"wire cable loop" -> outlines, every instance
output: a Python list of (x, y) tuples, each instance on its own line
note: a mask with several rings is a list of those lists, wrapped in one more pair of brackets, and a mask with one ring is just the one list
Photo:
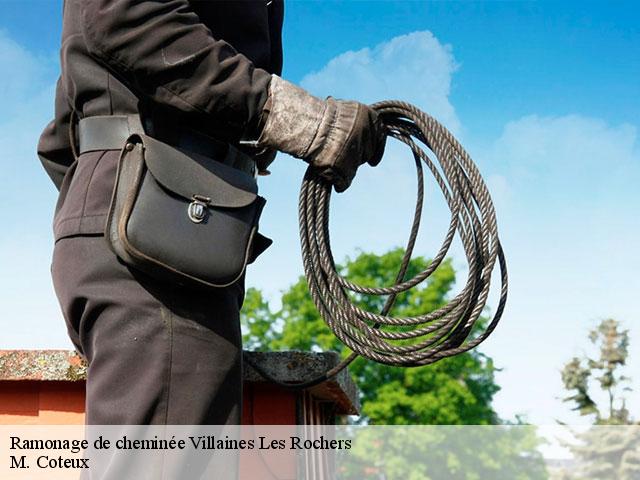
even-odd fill
[[(409, 367), (426, 365), (441, 359), (467, 351), (482, 342), (493, 331), (503, 312), (507, 294), (507, 279), (506, 264), (498, 236), (494, 207), (488, 190), (480, 173), (468, 154), (450, 132), (432, 117), (406, 102), (384, 101), (373, 105), (388, 130), (388, 135), (407, 145), (413, 154), (418, 178), (418, 189), (412, 227), (395, 283), (384, 287), (368, 287), (356, 284), (341, 276), (337, 270), (330, 247), (329, 220), (331, 186), (310, 167), (305, 175), (300, 192), (299, 220), (303, 263), (312, 299), (322, 317), (336, 336), (356, 354), (384, 364)], [(389, 314), (397, 295), (416, 287), (429, 278), (443, 262), (456, 235), (460, 238), (469, 267), (465, 286), (454, 298), (438, 309), (411, 317), (394, 317)], [(409, 279), (405, 278), (417, 238), (424, 200), (424, 166), (437, 182), (451, 213), (449, 225), (440, 248), (427, 267)], [(501, 287), (499, 304), (493, 317), (484, 330), (472, 338), (478, 321), (485, 308), (491, 285), (491, 275), (496, 263), (500, 270)], [(387, 297), (381, 313), (366, 311), (353, 303), (347, 291), (358, 294)], [(427, 149), (433, 153), (435, 161), (431, 159)]]

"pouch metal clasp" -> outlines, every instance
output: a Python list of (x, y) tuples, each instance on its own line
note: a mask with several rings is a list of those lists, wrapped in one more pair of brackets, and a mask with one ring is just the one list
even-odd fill
[(200, 195), (193, 195), (192, 199), (193, 201), (189, 204), (187, 212), (190, 220), (194, 223), (202, 223), (206, 219), (208, 211), (208, 206), (211, 200), (209, 197), (205, 197)]

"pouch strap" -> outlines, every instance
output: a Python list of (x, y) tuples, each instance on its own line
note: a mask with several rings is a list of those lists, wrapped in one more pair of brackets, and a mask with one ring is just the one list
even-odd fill
[(110, 116), (93, 116), (84, 118), (79, 121), (78, 135), (79, 139), (79, 153), (82, 154), (88, 152), (100, 150), (119, 150), (123, 148), (125, 140), (134, 133), (145, 134), (139, 115), (112, 115)]
[[(127, 115), (92, 116), (81, 119), (78, 125), (79, 154), (101, 150), (121, 150), (127, 138), (133, 134), (146, 134), (139, 115)], [(169, 143), (176, 147), (195, 152), (220, 162), (254, 176), (256, 172), (256, 165), (254, 159), (232, 146), (195, 132), (191, 132), (177, 128), (174, 137)]]

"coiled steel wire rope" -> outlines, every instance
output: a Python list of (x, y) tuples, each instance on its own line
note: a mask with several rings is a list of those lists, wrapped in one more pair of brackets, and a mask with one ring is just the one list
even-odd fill
[[(307, 388), (322, 382), (337, 374), (359, 356), (388, 365), (403, 367), (419, 367), (470, 350), (486, 339), (496, 327), (503, 313), (506, 302), (508, 285), (506, 262), (499, 239), (495, 212), (489, 192), (474, 162), (453, 135), (434, 118), (408, 103), (400, 101), (384, 101), (372, 105), (387, 129), (387, 135), (407, 145), (413, 154), (418, 178), (418, 189), (413, 222), (406, 248), (393, 286), (372, 288), (355, 284), (338, 274), (331, 251), (329, 227), (330, 184), (309, 167), (302, 182), (299, 200), (299, 221), (302, 257), (310, 294), (319, 313), (333, 332), (353, 353), (325, 374), (304, 383), (292, 384), (277, 381), (260, 367), (249, 362), (263, 376), (285, 387)], [(466, 283), (463, 289), (441, 308), (412, 317), (394, 317), (389, 315), (397, 296), (427, 280), (444, 260), (457, 233), (460, 238), (469, 267)], [(430, 170), (443, 194), (451, 213), (449, 226), (440, 249), (425, 269), (409, 279), (405, 278), (413, 252), (420, 225), (424, 196), (424, 165)], [(499, 267), (501, 286), (498, 304), (492, 318), (479, 334), (476, 328), (489, 296), (492, 273), (497, 263)], [(350, 298), (349, 293), (387, 297), (380, 313), (369, 312), (357, 306)], [(426, 146), (435, 156), (437, 165), (420, 145)]]

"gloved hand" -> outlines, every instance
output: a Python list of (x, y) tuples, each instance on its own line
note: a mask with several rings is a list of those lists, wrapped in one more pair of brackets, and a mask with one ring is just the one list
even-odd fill
[(273, 75), (269, 87), (269, 95), (262, 114), (262, 128), (258, 143), (259, 147), (273, 148), (303, 159), (319, 169), (320, 174), (332, 183), (337, 192), (341, 192), (348, 188), (356, 173), (357, 168), (365, 162), (375, 167), (383, 156), (386, 139), (386, 131), (374, 110), (368, 106), (359, 102), (338, 100), (331, 97), (323, 100), (310, 94), (303, 89)]

